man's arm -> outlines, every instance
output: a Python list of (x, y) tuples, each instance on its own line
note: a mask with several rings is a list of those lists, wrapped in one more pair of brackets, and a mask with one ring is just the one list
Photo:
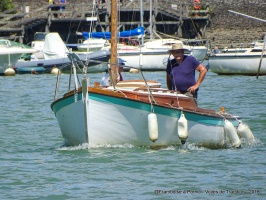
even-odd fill
[(199, 76), (197, 80), (195, 85), (191, 86), (188, 90), (189, 91), (192, 93), (194, 93), (199, 87), (203, 81), (207, 72), (207, 70), (201, 63), (196, 69), (198, 72), (199, 70)]

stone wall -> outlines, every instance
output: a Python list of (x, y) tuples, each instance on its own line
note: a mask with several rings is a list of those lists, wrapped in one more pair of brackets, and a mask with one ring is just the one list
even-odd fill
[[(250, 46), (250, 43), (255, 40), (262, 39), (266, 32), (266, 23), (231, 13), (227, 10), (230, 10), (247, 15), (265, 20), (266, 20), (266, 0), (201, 0), (201, 3), (208, 3), (211, 12), (214, 12), (211, 16), (211, 21), (206, 30), (206, 39), (210, 40), (212, 46), (216, 45), (221, 48), (232, 45), (233, 46)], [(160, 1), (165, 1), (165, 3), (174, 4), (179, 4), (180, 2), (189, 4), (193, 4), (193, 0), (157, 0)]]
[(214, 10), (214, 15), (212, 16), (211, 23), (207, 30), (207, 38), (211, 40), (212, 45), (217, 45), (221, 47), (228, 46), (238, 46), (243, 44), (245, 46), (249, 46), (251, 42), (258, 39), (262, 39), (266, 32), (266, 23), (256, 20), (245, 17), (227, 12), (230, 10), (254, 17), (266, 20), (266, 0), (206, 0), (203, 2), (207, 2), (210, 4), (210, 8)]

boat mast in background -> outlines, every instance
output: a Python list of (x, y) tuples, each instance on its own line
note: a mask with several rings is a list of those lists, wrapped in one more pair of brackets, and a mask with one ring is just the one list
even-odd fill
[(245, 17), (257, 20), (262, 22), (266, 22), (266, 20), (254, 17), (244, 14), (234, 11), (230, 10), (228, 10), (228, 12), (239, 15)]
[(257, 80), (260, 72), (260, 70), (261, 66), (263, 57), (265, 51), (266, 39), (266, 35), (265, 33), (264, 40), (262, 50), (261, 56), (258, 69), (257, 76)]
[[(141, 27), (144, 27), (143, 18), (143, 5), (142, 0), (139, 0), (140, 12), (140, 17)], [(144, 37), (142, 34), (141, 41), (141, 46), (143, 46), (144, 42)]]

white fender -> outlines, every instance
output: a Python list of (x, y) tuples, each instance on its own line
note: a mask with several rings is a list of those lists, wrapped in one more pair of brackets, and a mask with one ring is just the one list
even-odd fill
[(4, 75), (7, 76), (15, 76), (15, 70), (14, 69), (9, 67), (10, 68), (8, 68), (4, 71)]
[(152, 142), (155, 142), (158, 138), (158, 125), (157, 118), (156, 114), (152, 113), (151, 112), (148, 116), (148, 125), (149, 133), (149, 137)]
[(187, 119), (186, 119), (184, 114), (182, 113), (180, 116), (179, 120), (178, 121), (178, 136), (181, 141), (181, 142), (183, 145), (188, 137), (188, 124)]
[(131, 68), (129, 72), (132, 73), (138, 73), (140, 71), (137, 69)]
[(231, 143), (232, 147), (236, 147), (236, 148), (240, 147), (241, 143), (241, 142), (239, 138), (236, 130), (234, 126), (229, 120), (225, 119), (224, 128), (225, 132)]
[(240, 122), (238, 128), (237, 127), (237, 132), (240, 138), (243, 138), (247, 140), (248, 141), (254, 140), (254, 136), (252, 132), (248, 126), (249, 125), (243, 124), (245, 123)]
[(60, 69), (59, 69), (55, 67), (51, 70), (51, 74), (58, 75), (60, 73)]

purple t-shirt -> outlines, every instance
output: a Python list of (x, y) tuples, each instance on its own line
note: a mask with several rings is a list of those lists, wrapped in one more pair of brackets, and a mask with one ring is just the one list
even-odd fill
[(172, 75), (173, 79), (172, 83), (173, 89), (172, 87), (173, 90), (177, 89), (179, 91), (183, 93), (187, 92), (188, 88), (195, 84), (196, 83), (195, 74), (195, 69), (201, 64), (193, 57), (184, 55), (184, 58), (181, 64), (179, 65), (176, 61), (176, 59), (172, 59), (169, 63), (168, 61), (167, 70), (166, 68), (167, 73)]

